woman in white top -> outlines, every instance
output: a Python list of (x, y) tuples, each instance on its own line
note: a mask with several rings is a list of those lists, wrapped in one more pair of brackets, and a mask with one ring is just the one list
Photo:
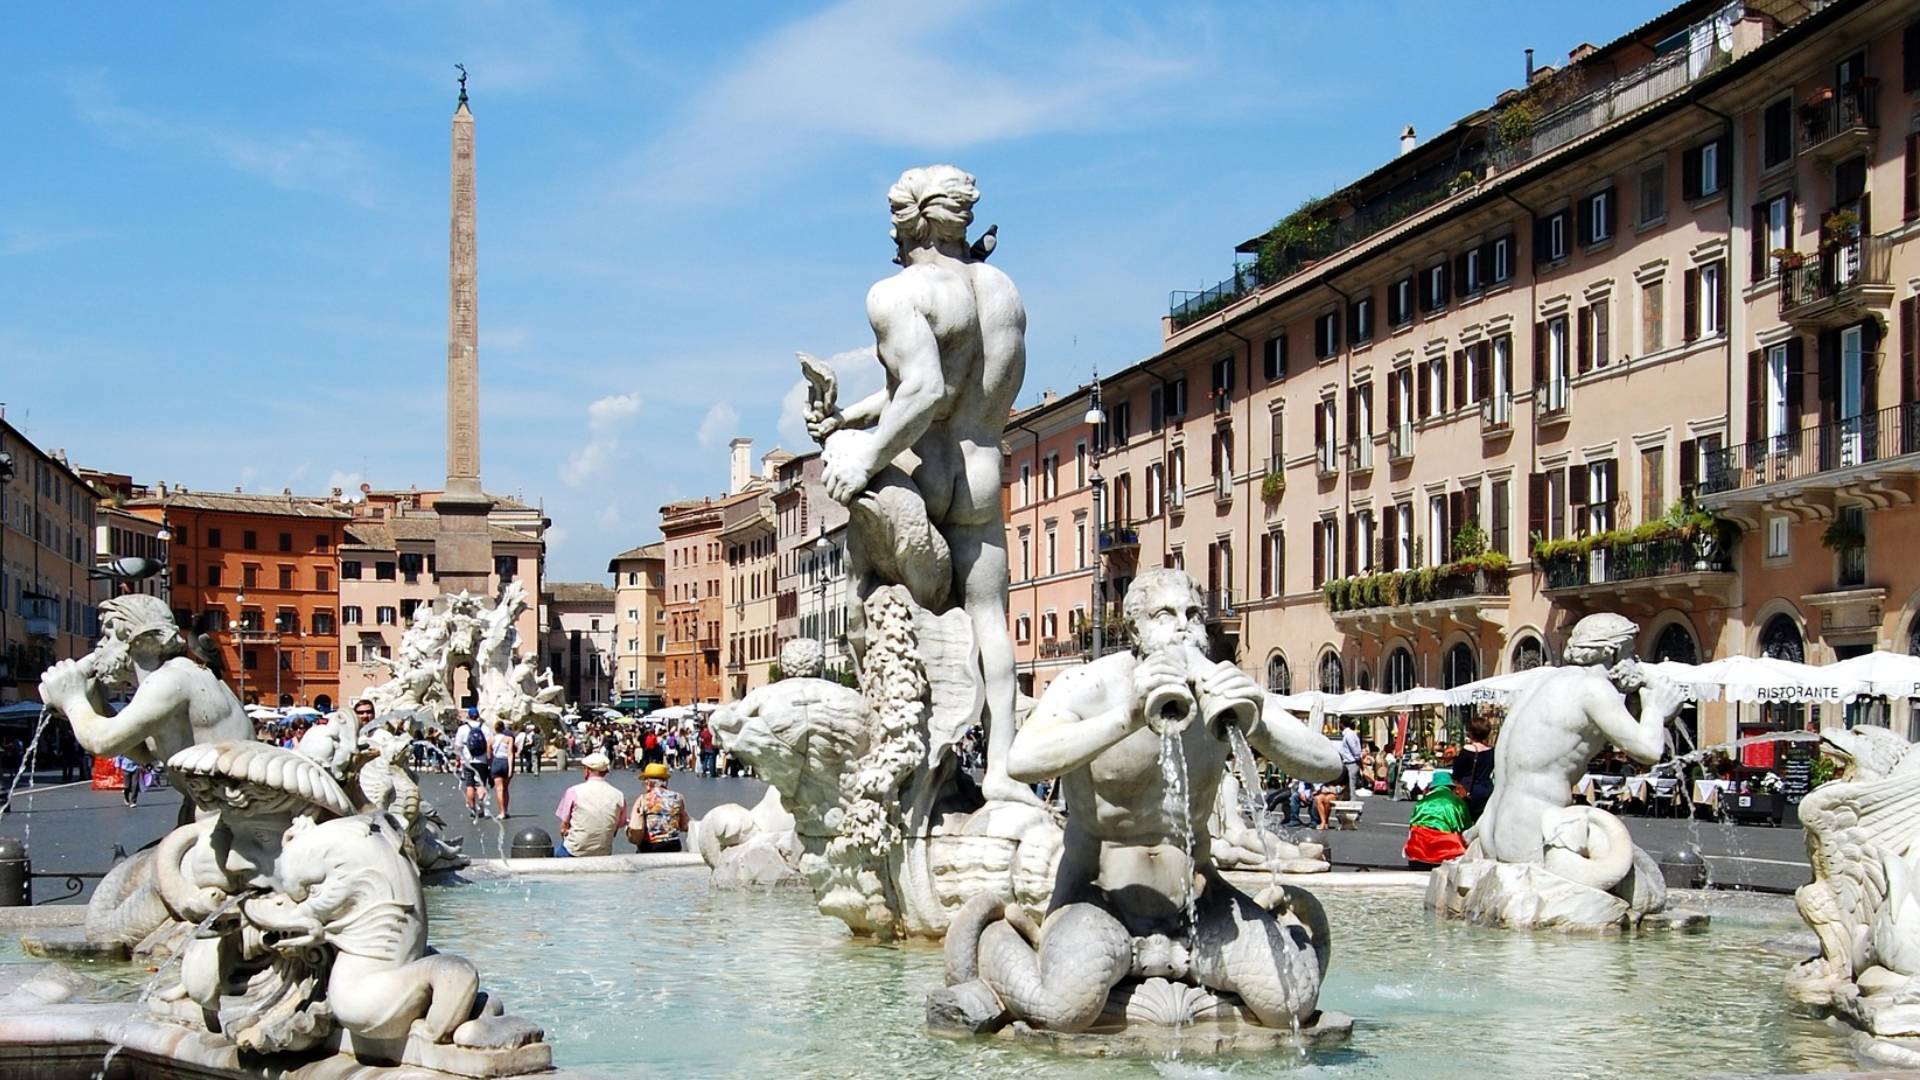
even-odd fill
[(507, 732), (504, 721), (495, 721), (494, 732), (489, 741), (490, 772), (495, 794), (497, 810), (496, 819), (505, 820), (509, 815), (509, 778), (512, 772), (514, 741), (512, 735)]

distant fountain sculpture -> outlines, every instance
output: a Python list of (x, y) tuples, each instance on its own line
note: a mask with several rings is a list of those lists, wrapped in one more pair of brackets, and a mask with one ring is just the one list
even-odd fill
[(1266, 826), (1243, 796), (1241, 782), (1230, 765), (1224, 772), (1214, 810), (1208, 822), (1212, 858), (1216, 867), (1223, 870), (1260, 871), (1294, 874), (1325, 873), (1332, 868), (1326, 857), (1325, 845), (1312, 840), (1292, 841)]
[[(940, 936), (959, 904), (980, 887), (1017, 902), (1042, 906), (1061, 832), (1030, 787), (1009, 778), (1006, 761), (1016, 722), (1013, 653), (1007, 625), (1006, 536), (1000, 501), (1000, 440), (1023, 377), (1025, 313), (1011, 279), (983, 263), (993, 245), (966, 238), (978, 195), (972, 177), (949, 165), (907, 170), (888, 193), (899, 272), (871, 288), (866, 303), (887, 387), (842, 408), (835, 371), (802, 353), (808, 431), (822, 444), (823, 486), (849, 512), (848, 555), (858, 601), (849, 626), (862, 688), (858, 692), (818, 678), (788, 678), (717, 714), (715, 725), (728, 747), (765, 775), (795, 819), (801, 866), (821, 906), (861, 934)], [(955, 746), (966, 731), (984, 721), (988, 748), (984, 780), (978, 788), (959, 770)]]
[(1821, 731), (1823, 748), (1843, 763), (1837, 777), (1812, 789), (1798, 806), (1814, 878), (1795, 892), (1796, 905), (1818, 939), (1821, 954), (1793, 968), (1785, 981), (1790, 997), (1855, 1027), (1855, 1052), (1872, 1063), (1901, 1068), (1920, 1068), (1920, 753), (1902, 737), (1883, 728), (1865, 726)]
[(1478, 822), (1468, 833), (1468, 853), (1431, 871), (1426, 903), (1442, 914), (1489, 926), (1577, 931), (1596, 931), (1704, 924), (1704, 915), (1662, 915), (1668, 901), (1663, 876), (1652, 858), (1634, 844), (1623, 822), (1603, 809), (1573, 803), (1573, 788), (1589, 761), (1610, 743), (1644, 766), (1658, 761), (1666, 744), (1665, 727), (1685, 702), (1685, 690), (1637, 664), (1632, 653), (1636, 624), (1616, 614), (1595, 614), (1578, 621), (1564, 650), (1568, 665), (1534, 683), (1515, 700), (1495, 747), (1496, 788)]
[(1293, 775), (1326, 781), (1340, 774), (1333, 743), (1286, 712), (1234, 665), (1205, 657), (1204, 604), (1192, 579), (1178, 570), (1149, 570), (1136, 577), (1123, 602), (1135, 648), (1066, 670), (1049, 685), (1011, 746), (1010, 774), (1020, 781), (1058, 777), (1071, 807), (1062, 856), (1044, 920), (988, 891), (973, 897), (955, 917), (945, 940), (947, 986), (929, 999), (930, 1026), (986, 1033), (1004, 1028), (1074, 1049), (1089, 1035), (1098, 1046), (1119, 1039), (1155, 1046), (1177, 1036), (1182, 1046), (1223, 1049), (1299, 1038), (1343, 1038), (1351, 1023), (1318, 1010), (1318, 992), (1331, 954), (1330, 931), (1319, 903), (1302, 888), (1276, 883), (1251, 898), (1225, 879), (1213, 860), (1209, 825), (1234, 742), (1242, 738)]
[(391, 669), (391, 678), (367, 692), (383, 716), (423, 718), (450, 730), (459, 713), (458, 671), (463, 667), (472, 673), (477, 684), (477, 709), (489, 728), (498, 720), (517, 730), (530, 720), (549, 732), (564, 711), (558, 701), (564, 692), (531, 656), (521, 654), (515, 622), (529, 606), (525, 586), (517, 580), (506, 587), (496, 603), (465, 592), (444, 594), (435, 605), (422, 605), (403, 636), (396, 658), (378, 658)]

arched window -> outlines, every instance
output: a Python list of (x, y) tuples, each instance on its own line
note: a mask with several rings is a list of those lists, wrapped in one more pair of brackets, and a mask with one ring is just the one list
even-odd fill
[(1699, 663), (1698, 650), (1692, 634), (1684, 624), (1675, 621), (1664, 628), (1655, 641), (1652, 659), (1656, 661), (1673, 661), (1691, 664)]
[(1291, 694), (1291, 679), (1289, 667), (1283, 655), (1276, 653), (1268, 661), (1266, 669), (1266, 687), (1269, 692), (1280, 694)]
[(1797, 626), (1791, 617), (1783, 613), (1773, 616), (1763, 629), (1760, 640), (1763, 655), (1772, 658), (1804, 663), (1804, 641)]
[(1319, 668), (1319, 688), (1323, 693), (1336, 694), (1344, 692), (1344, 676), (1339, 654), (1329, 651), (1323, 655)]
[(1384, 693), (1393, 694), (1403, 692), (1415, 688), (1415, 670), (1414, 659), (1410, 650), (1404, 647), (1398, 647), (1390, 654), (1384, 671), (1382, 689)]
[(1371, 671), (1363, 665), (1358, 668), (1355, 679), (1357, 689), (1364, 691), (1370, 691), (1372, 687)]
[(1544, 645), (1538, 637), (1528, 635), (1520, 639), (1513, 649), (1511, 660), (1512, 671), (1523, 671), (1543, 666), (1546, 662), (1546, 655)]
[(326, 713), (332, 711), (332, 700), (330, 696), (325, 694), (321, 694), (316, 697), (313, 702), (313, 707), (320, 712)]
[(1477, 657), (1473, 649), (1466, 642), (1460, 642), (1447, 651), (1443, 668), (1443, 686), (1450, 689), (1477, 680), (1479, 676)]

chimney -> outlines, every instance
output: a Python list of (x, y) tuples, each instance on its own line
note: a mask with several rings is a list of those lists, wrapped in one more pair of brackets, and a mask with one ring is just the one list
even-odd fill
[(1044, 406), (1053, 404), (1057, 399), (1058, 395), (1054, 390), (1050, 389), (1043, 390), (1040, 404)]
[(1534, 50), (1530, 47), (1525, 50), (1526, 63), (1525, 64), (1525, 80), (1522, 86), (1530, 86), (1533, 80), (1534, 70)]
[(1413, 151), (1417, 144), (1417, 140), (1414, 127), (1410, 123), (1403, 130), (1400, 136), (1400, 155), (1403, 156)]
[(752, 463), (752, 439), (738, 436), (729, 443), (731, 454), (729, 495), (743, 491), (753, 477)]
[(157, 485), (157, 494), (163, 498), (168, 495), (168, 484), (164, 481), (160, 481)]

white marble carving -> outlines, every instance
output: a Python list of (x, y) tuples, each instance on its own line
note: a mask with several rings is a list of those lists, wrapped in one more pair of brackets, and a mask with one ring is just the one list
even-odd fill
[(929, 1024), (986, 1031), (1011, 1023), (1028, 1030), (1122, 1034), (1132, 1029), (1200, 1025), (1254, 1033), (1314, 1028), (1320, 1021), (1316, 1000), (1332, 944), (1319, 902), (1302, 889), (1275, 885), (1250, 898), (1222, 877), (1213, 861), (1210, 828), (1231, 749), (1229, 725), (1291, 774), (1329, 780), (1341, 769), (1332, 743), (1282, 710), (1236, 666), (1206, 659), (1204, 609), (1198, 589), (1181, 570), (1150, 570), (1135, 578), (1124, 603), (1136, 648), (1068, 670), (1051, 682), (1011, 746), (1010, 773), (1017, 781), (1059, 777), (1074, 812), (1044, 921), (988, 892), (974, 897), (955, 916), (945, 941), (948, 985), (929, 999)]
[(532, 720), (548, 731), (563, 712), (559, 700), (563, 691), (531, 656), (521, 654), (515, 623), (529, 605), (523, 583), (510, 583), (495, 603), (465, 592), (443, 595), (435, 605), (422, 605), (401, 641), (397, 658), (383, 659), (393, 676), (368, 692), (383, 717), (428, 719), (449, 731), (458, 717), (458, 671), (464, 667), (475, 677), (478, 711), (490, 730), (494, 721), (505, 721), (513, 731)]
[(1272, 830), (1252, 822), (1242, 805), (1240, 781), (1229, 766), (1224, 772), (1214, 810), (1208, 824), (1213, 862), (1217, 868), (1225, 870), (1266, 871), (1294, 874), (1324, 873), (1331, 869), (1322, 844), (1314, 841), (1290, 841)]
[(168, 761), (169, 778), (193, 800), (199, 818), (173, 832), (155, 849), (155, 878), (172, 918), (196, 928), (180, 948), (177, 981), (157, 987), (155, 1012), (198, 1028), (250, 1055), (342, 1053), (365, 1064), (405, 1063), (476, 1076), (515, 1075), (551, 1066), (538, 1026), (503, 1014), (478, 991), (478, 974), (467, 960), (427, 950), (427, 920), (417, 870), (409, 856), (406, 826), (388, 814), (357, 814), (342, 787), (317, 763), (298, 753), (253, 741), (190, 746)]
[(1684, 690), (1637, 664), (1632, 653), (1636, 624), (1618, 615), (1598, 614), (1585, 617), (1574, 627), (1564, 654), (1568, 665), (1535, 683), (1515, 700), (1495, 747), (1496, 790), (1476, 825), (1468, 832), (1468, 853), (1431, 871), (1426, 902), (1438, 912), (1488, 926), (1586, 931), (1631, 929), (1666, 907), (1665, 883), (1654, 861), (1633, 843), (1623, 823), (1605, 810), (1573, 803), (1573, 787), (1590, 760), (1610, 743), (1644, 766), (1658, 760), (1665, 746), (1665, 726), (1685, 702)]
[(1819, 941), (1820, 955), (1793, 968), (1785, 983), (1794, 999), (1854, 1026), (1857, 1051), (1873, 1062), (1905, 1068), (1920, 1067), (1920, 891), (1920, 756), (1906, 740), (1886, 729), (1862, 725), (1849, 730), (1831, 729), (1821, 732), (1824, 749), (1843, 763), (1840, 775), (1810, 791), (1799, 805), (1814, 880), (1796, 891), (1797, 906)]

